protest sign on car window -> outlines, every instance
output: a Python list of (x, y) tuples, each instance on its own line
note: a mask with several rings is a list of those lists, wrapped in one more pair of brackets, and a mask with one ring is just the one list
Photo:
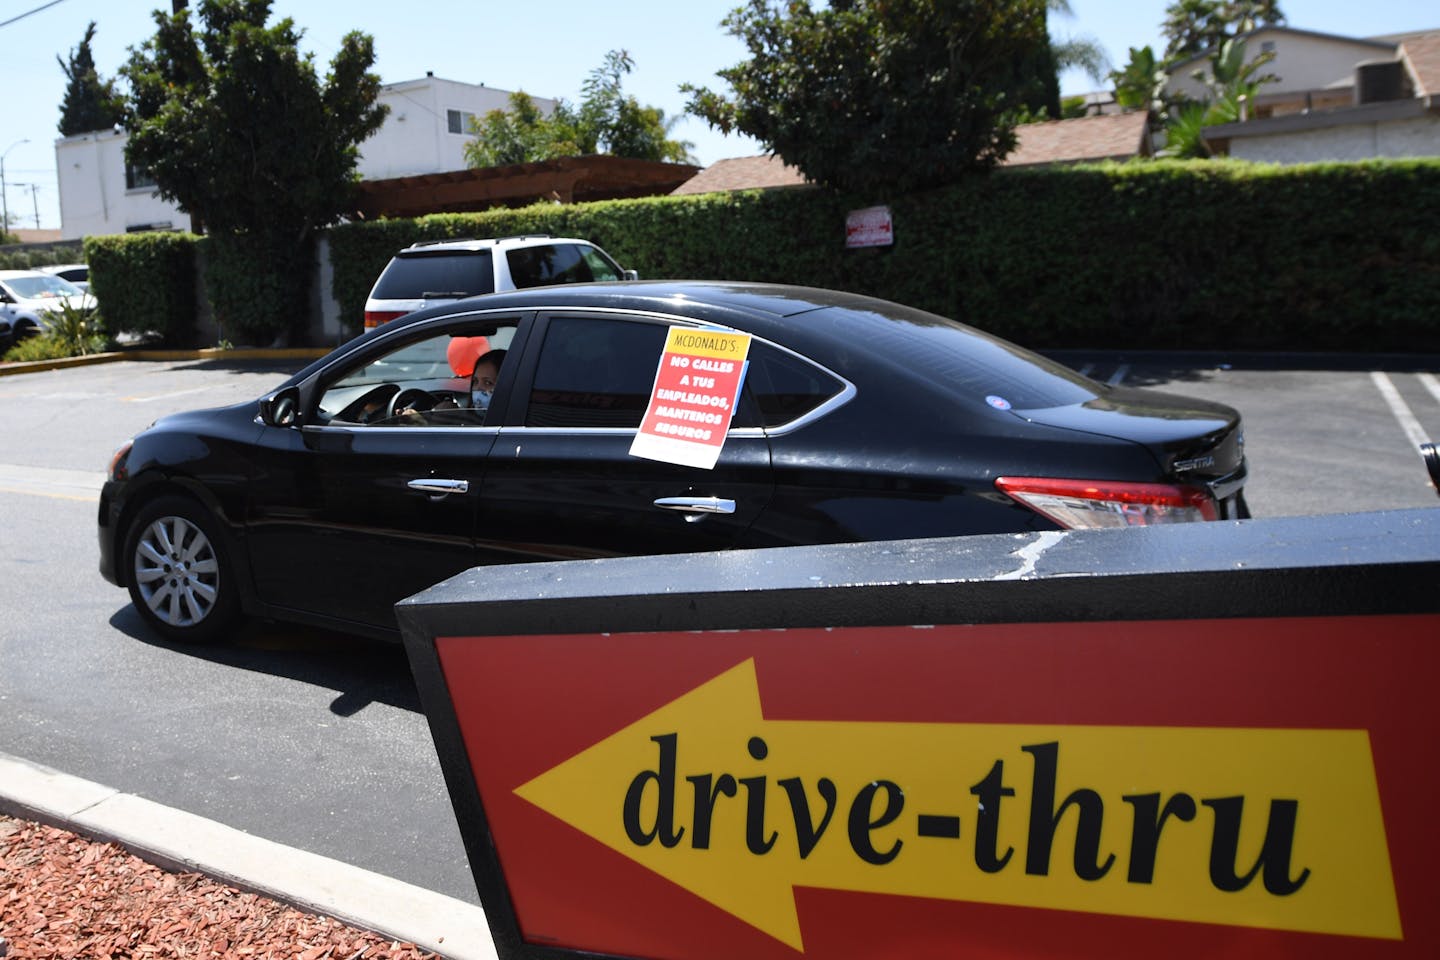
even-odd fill
[(741, 389), (751, 337), (747, 334), (680, 327), (671, 327), (644, 418), (629, 451), (632, 456), (712, 470), (719, 457)]

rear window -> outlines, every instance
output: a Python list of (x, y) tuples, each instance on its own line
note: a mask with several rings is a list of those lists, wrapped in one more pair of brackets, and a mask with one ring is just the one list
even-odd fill
[(844, 384), (832, 375), (801, 358), (761, 343), (755, 343), (751, 349), (746, 379), (748, 392), (753, 396), (760, 411), (761, 424), (766, 427), (776, 427), (797, 420), (844, 390)]
[(386, 300), (405, 300), (457, 298), (494, 292), (494, 277), (491, 251), (404, 254), (394, 258), (377, 281), (371, 298)]
[[(843, 362), (864, 366), (874, 357), (881, 356), (914, 375), (946, 388), (965, 398), (997, 405), (1001, 401), (1018, 410), (1052, 407), (1088, 402), (1097, 396), (1096, 383), (1060, 364), (961, 323), (899, 304), (877, 304), (878, 309), (836, 307), (810, 314), (810, 324), (829, 323), (834, 343), (863, 345), (863, 349), (849, 351)], [(836, 366), (837, 372), (846, 373), (846, 366)]]
[(619, 268), (593, 247), (573, 244), (550, 244), (513, 249), (506, 254), (512, 280), (518, 289), (555, 284), (618, 280), (622, 278)]

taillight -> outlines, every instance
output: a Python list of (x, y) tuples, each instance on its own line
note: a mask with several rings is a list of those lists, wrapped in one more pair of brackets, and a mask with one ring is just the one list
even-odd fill
[(390, 321), (406, 315), (406, 311), (367, 311), (364, 312), (364, 328), (368, 330)]
[(1218, 515), (1216, 503), (1208, 491), (1199, 487), (1166, 484), (1039, 478), (1000, 477), (995, 481), (996, 487), (1010, 497), (1068, 529), (1107, 528), (1216, 520)]

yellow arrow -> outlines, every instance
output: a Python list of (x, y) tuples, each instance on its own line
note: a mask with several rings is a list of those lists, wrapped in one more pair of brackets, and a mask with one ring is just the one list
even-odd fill
[(767, 721), (763, 717), (753, 661), (746, 661), (516, 789), (518, 795), (580, 831), (797, 950), (804, 946), (792, 891), (797, 886), (1392, 939), (1402, 934), (1366, 731), (1211, 728)]

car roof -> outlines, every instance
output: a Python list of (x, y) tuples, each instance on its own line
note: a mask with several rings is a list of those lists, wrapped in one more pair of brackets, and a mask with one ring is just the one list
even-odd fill
[(555, 243), (573, 243), (594, 246), (588, 241), (576, 238), (556, 237), (546, 234), (526, 234), (492, 238), (469, 238), (427, 241), (418, 241), (398, 252), (399, 256), (450, 251), (464, 251), (471, 252), (501, 248), (510, 248)]
[(47, 275), (37, 270), (12, 270), (0, 270), (0, 280), (16, 279), (41, 276), (42, 277)]
[(648, 280), (642, 281), (559, 284), (492, 293), (423, 310), (396, 322), (417, 322), (428, 317), (481, 309), (550, 309), (603, 308), (699, 316), (711, 314), (740, 314), (759, 320), (775, 320), (834, 306), (880, 305), (882, 301), (846, 292), (799, 286), (753, 282)]
[(783, 344), (802, 332), (796, 325), (786, 323), (787, 318), (835, 306), (908, 309), (857, 294), (802, 286), (736, 281), (648, 280), (561, 284), (492, 293), (436, 305), (403, 316), (365, 332), (293, 375), (292, 381), (304, 380), (310, 373), (367, 342), (431, 320), (482, 311), (592, 309), (630, 311), (664, 315), (682, 315), (698, 321), (731, 326)]

